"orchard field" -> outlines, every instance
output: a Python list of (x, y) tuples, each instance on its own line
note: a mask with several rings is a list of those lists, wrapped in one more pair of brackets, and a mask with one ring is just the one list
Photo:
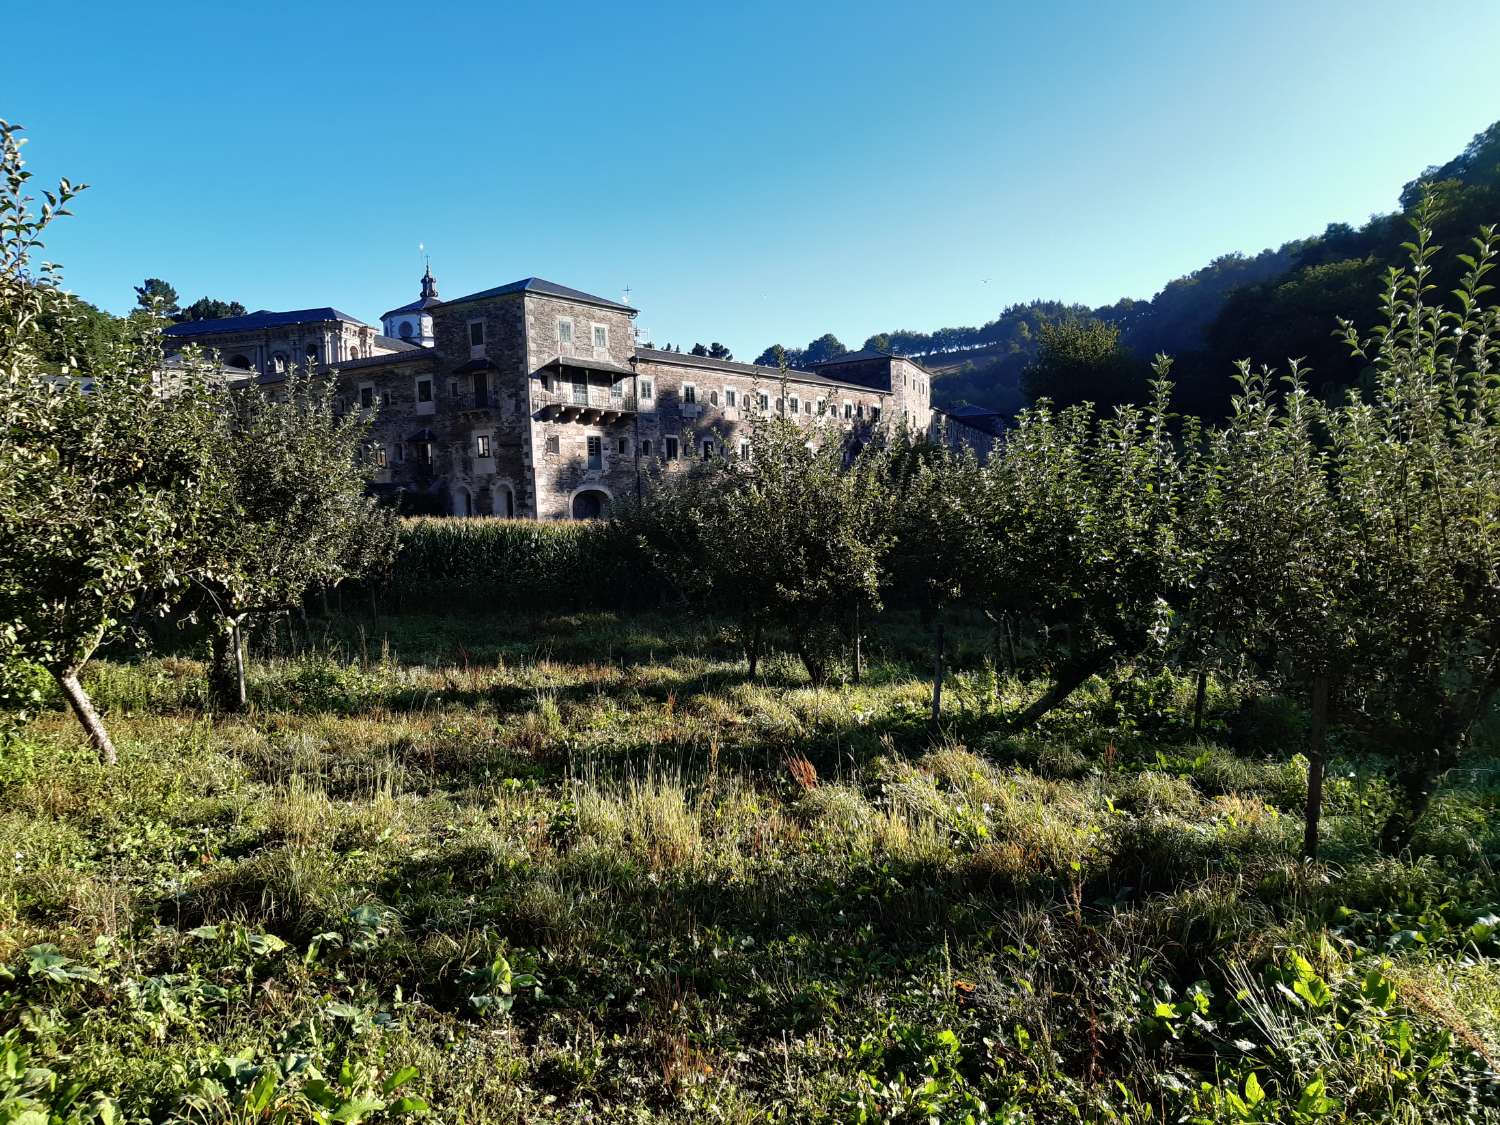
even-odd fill
[(1211, 681), (1202, 733), (1191, 733), (1194, 682), (1165, 673), (1092, 681), (1034, 730), (1008, 735), (1002, 721), (1041, 687), (994, 671), (989, 630), (966, 618), (952, 624), (940, 734), (929, 731), (929, 636), (914, 615), (888, 614), (869, 638), (859, 685), (839, 666), (816, 688), (795, 659), (771, 654), (752, 678), (727, 626), (691, 616), (589, 614), (528, 617), (343, 616), (272, 633), (250, 663), (249, 710), (229, 717), (206, 714), (204, 652), (95, 659), (85, 682), (110, 724), (121, 762), (105, 767), (57, 700), (6, 751), (0, 796), (0, 1121), (379, 1121), (1473, 1121), (1494, 1119), (1500, 1046), (1500, 769), (1496, 722), (1482, 723), (1466, 770), (1449, 775), (1406, 854), (1386, 858), (1373, 845), (1391, 798), (1381, 766), (1348, 731), (1331, 732), (1320, 861), (1300, 860), (1308, 720), (1301, 703), (1228, 676)]

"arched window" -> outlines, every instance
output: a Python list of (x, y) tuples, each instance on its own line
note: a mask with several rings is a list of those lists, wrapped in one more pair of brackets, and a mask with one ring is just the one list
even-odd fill
[(320, 344), (316, 342), (312, 342), (306, 345), (305, 356), (308, 361), (313, 364), (320, 362), (321, 352)]
[(227, 367), (245, 370), (249, 370), (252, 365), (248, 357), (242, 354), (237, 354), (230, 357), (225, 361)]
[(289, 359), (286, 353), (281, 351), (277, 351), (272, 354), (271, 360), (273, 373), (284, 374), (288, 369)]

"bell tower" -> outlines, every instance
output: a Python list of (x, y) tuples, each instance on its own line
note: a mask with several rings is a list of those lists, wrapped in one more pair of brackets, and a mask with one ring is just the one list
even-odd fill
[(431, 271), (430, 262), (426, 265), (420, 284), (420, 296), (416, 301), (384, 313), (381, 318), (383, 334), (422, 347), (432, 347), (435, 343), (432, 312), (434, 307), (441, 304), (438, 294), (436, 280)]

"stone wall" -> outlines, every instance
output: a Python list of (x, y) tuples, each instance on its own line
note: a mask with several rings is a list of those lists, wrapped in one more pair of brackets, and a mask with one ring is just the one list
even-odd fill
[[(742, 443), (748, 441), (753, 420), (759, 414), (791, 417), (794, 404), (796, 422), (812, 431), (819, 424), (834, 417), (843, 431), (866, 430), (885, 423), (888, 396), (872, 388), (820, 378), (808, 373), (789, 373), (784, 383), (777, 369), (646, 350), (635, 363), (638, 381), (650, 381), (653, 392), (649, 410), (643, 409), (640, 420), (640, 436), (651, 441), (650, 454), (653, 470), (680, 471), (693, 459), (703, 457), (703, 442), (711, 441), (715, 450), (739, 457)], [(668, 437), (678, 439), (678, 458), (668, 459)], [(687, 387), (693, 388), (689, 403)]]
[[(525, 294), (526, 379), (530, 404), (530, 465), (534, 494), (527, 513), (541, 519), (565, 519), (574, 516), (576, 497), (587, 492), (578, 511), (601, 515), (614, 500), (635, 494), (638, 487), (637, 454), (639, 449), (638, 412), (627, 408), (637, 397), (636, 378), (628, 374), (635, 349), (632, 313), (535, 293)], [(584, 377), (586, 399), (604, 404), (598, 409), (575, 410), (560, 404), (571, 400), (574, 383)], [(555, 363), (559, 358), (601, 363), (617, 370), (586, 372), (570, 367), (564, 379)], [(602, 349), (593, 343), (595, 325), (603, 327), (606, 340)], [(571, 344), (560, 333), (560, 322), (571, 324)]]
[[(285, 368), (305, 366), (310, 358), (317, 363), (334, 363), (381, 354), (383, 350), (376, 342), (377, 330), (371, 326), (339, 321), (327, 321), (227, 332), (164, 337), (164, 347), (168, 355), (177, 353), (194, 344), (207, 354), (217, 353), (223, 364), (248, 368), (266, 379), (285, 374)], [(278, 371), (278, 358), (284, 368)]]

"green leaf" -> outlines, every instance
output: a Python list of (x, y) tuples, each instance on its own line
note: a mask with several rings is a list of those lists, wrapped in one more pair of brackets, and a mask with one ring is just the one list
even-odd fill
[(1266, 1096), (1256, 1073), (1251, 1071), (1246, 1078), (1244, 1086), (1244, 1098), (1247, 1104), (1251, 1107), (1258, 1105)]
[(261, 1114), (270, 1104), (276, 1089), (278, 1078), (275, 1072), (268, 1068), (262, 1072), (246, 1093), (244, 1101), (245, 1108), (254, 1114)]
[(369, 1097), (356, 1097), (344, 1102), (330, 1117), (331, 1122), (349, 1123), (362, 1121), (371, 1114), (381, 1111), (387, 1106), (385, 1102)]
[(399, 1069), (386, 1078), (381, 1088), (383, 1093), (390, 1094), (419, 1074), (419, 1068), (410, 1065)]

